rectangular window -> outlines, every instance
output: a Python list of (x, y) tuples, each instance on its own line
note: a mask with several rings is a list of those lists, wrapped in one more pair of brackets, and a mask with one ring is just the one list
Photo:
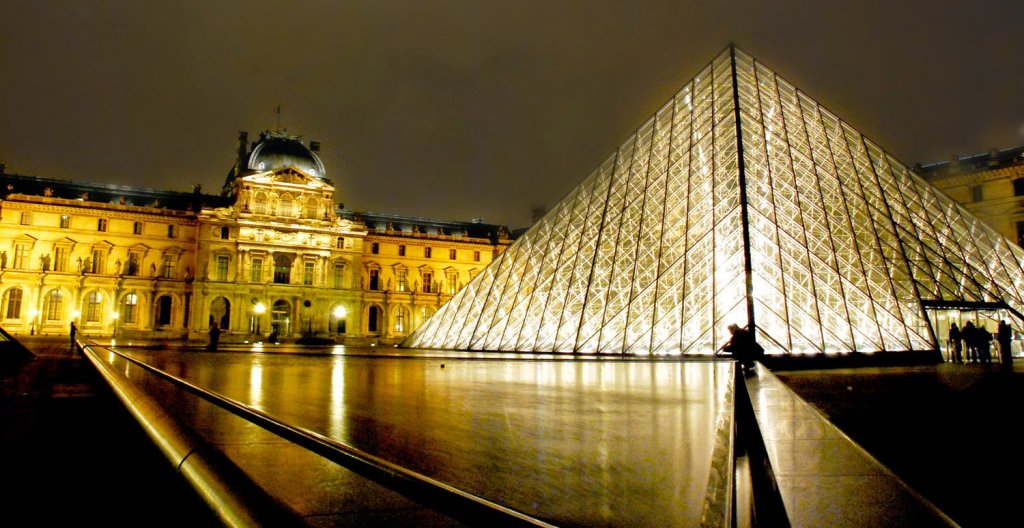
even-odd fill
[(1024, 196), (1024, 178), (1018, 178), (1013, 180), (1014, 196)]
[(279, 284), (290, 284), (291, 261), (286, 258), (275, 258), (273, 282)]
[(29, 246), (25, 244), (17, 244), (15, 247), (14, 260), (13, 265), (14, 269), (28, 269), (29, 259)]
[(334, 267), (333, 280), (334, 278), (334, 288), (344, 288), (344, 280), (345, 264), (335, 264)]
[(402, 292), (407, 291), (407, 270), (396, 270), (397, 287), (397, 291)]
[(303, 285), (312, 285), (314, 281), (314, 262), (304, 262), (303, 271)]
[(450, 261), (451, 260), (455, 260), (457, 255), (457, 253), (455, 249), (450, 249), (449, 254)]
[(264, 280), (262, 279), (263, 267), (263, 257), (253, 257), (251, 263), (250, 278), (250, 282), (255, 283), (260, 283)]
[(66, 215), (61, 215), (60, 220), (60, 228), (69, 228), (70, 224), (70, 216), (65, 214)]
[(161, 277), (168, 279), (174, 278), (174, 259), (173, 255), (165, 255), (163, 258), (161, 270)]
[(99, 218), (101, 219), (98, 219), (97, 230), (101, 232), (106, 232), (107, 230), (107, 219), (103, 218)]
[(177, 233), (176, 226), (172, 224), (173, 225), (168, 225), (167, 234), (168, 238), (176, 238)]
[(406, 245), (399, 245), (398, 248), (398, 255), (401, 256), (405, 256)]
[(373, 290), (375, 291), (379, 289), (379, 270), (371, 269), (369, 272), (369, 290)]
[(220, 232), (220, 238), (226, 240), (230, 239), (230, 228), (227, 226), (222, 226)]
[(142, 259), (141, 254), (134, 252), (130, 252), (129, 255), (127, 267), (127, 276), (138, 276), (140, 272)]
[(28, 211), (21, 211), (20, 224), (23, 225), (31, 225), (32, 219), (32, 213)]
[(371, 253), (374, 254), (379, 254), (379, 244), (375, 242), (371, 244)]
[(481, 254), (480, 251), (474, 251), (473, 255), (475, 263), (480, 261)]
[(456, 272), (451, 273), (447, 274), (447, 283), (446, 285), (447, 293), (452, 294), (456, 293), (458, 290), (458, 276)]
[(142, 222), (137, 221), (133, 223), (133, 234), (137, 235), (141, 235), (143, 232), (143, 226)]
[(423, 281), (422, 290), (425, 293), (432, 293), (432, 280), (433, 280), (431, 272), (423, 272), (422, 277)]
[(85, 318), (86, 322), (99, 322), (100, 318), (102, 303), (102, 295), (98, 292), (90, 292), (87, 298)]
[(64, 246), (55, 247), (54, 271), (63, 272), (68, 271), (69, 252), (69, 248)]
[(424, 257), (427, 258), (431, 258), (431, 247), (425, 247), (424, 250)]
[(221, 281), (228, 281), (228, 276), (229, 256), (225, 255), (218, 255), (216, 258), (216, 280)]
[(980, 184), (975, 186), (971, 187), (972, 201), (978, 202), (983, 200), (983, 188)]
[(104, 273), (105, 269), (105, 254), (103, 250), (99, 249), (95, 249), (92, 251), (91, 266), (90, 272), (98, 274), (100, 273)]
[(339, 249), (343, 249), (345, 241), (344, 237), (337, 237), (336, 243), (336, 247)]

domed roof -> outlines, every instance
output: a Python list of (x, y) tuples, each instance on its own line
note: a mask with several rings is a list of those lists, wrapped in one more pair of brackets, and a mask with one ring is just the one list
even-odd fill
[(302, 143), (299, 137), (277, 132), (264, 132), (260, 134), (260, 139), (254, 146), (248, 160), (247, 169), (257, 171), (267, 171), (292, 166), (312, 176), (319, 178), (326, 178), (326, 173), (323, 163), (317, 155)]

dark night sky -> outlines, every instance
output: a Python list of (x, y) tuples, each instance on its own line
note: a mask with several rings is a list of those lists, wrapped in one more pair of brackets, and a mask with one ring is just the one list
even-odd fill
[(283, 105), (282, 127), (323, 144), (322, 156), (342, 202), (354, 209), (464, 220), (476, 217), (517, 227), (528, 224), (531, 206), (550, 206), (584, 177), (681, 86), (732, 40), (907, 163), (935, 161), (1024, 143), (1024, 1), (888, 2), (767, 2), (487, 1), (382, 0), (363, 2), (88, 1), (0, 0), (0, 158), (13, 173), (184, 190), (199, 182), (208, 193), (218, 189), (233, 162), (237, 132), (276, 128), (275, 107)]

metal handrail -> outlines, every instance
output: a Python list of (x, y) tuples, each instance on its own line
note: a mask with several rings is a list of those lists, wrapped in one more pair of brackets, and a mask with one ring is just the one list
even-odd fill
[[(103, 347), (111, 352), (166, 381), (226, 410), (308, 450), (427, 506), (456, 519), (493, 526), (554, 526), (544, 521), (477, 496), (398, 465), (349, 445), (304, 428), (289, 425), (264, 412), (202, 388), (163, 371), (110, 347)], [(80, 347), (93, 347), (89, 344), (78, 342)]]

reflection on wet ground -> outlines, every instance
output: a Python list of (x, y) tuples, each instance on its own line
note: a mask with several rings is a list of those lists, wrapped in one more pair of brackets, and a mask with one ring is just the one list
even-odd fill
[(273, 353), (128, 350), (134, 356), (193, 383), (269, 413), (279, 419), (322, 434), (487, 499), (561, 525), (698, 525), (708, 479), (716, 425), (722, 413), (732, 413), (725, 399), (731, 376), (730, 364), (699, 361), (642, 361), (537, 359), (530, 356), (422, 352), (381, 349), (325, 349), (312, 353)]

